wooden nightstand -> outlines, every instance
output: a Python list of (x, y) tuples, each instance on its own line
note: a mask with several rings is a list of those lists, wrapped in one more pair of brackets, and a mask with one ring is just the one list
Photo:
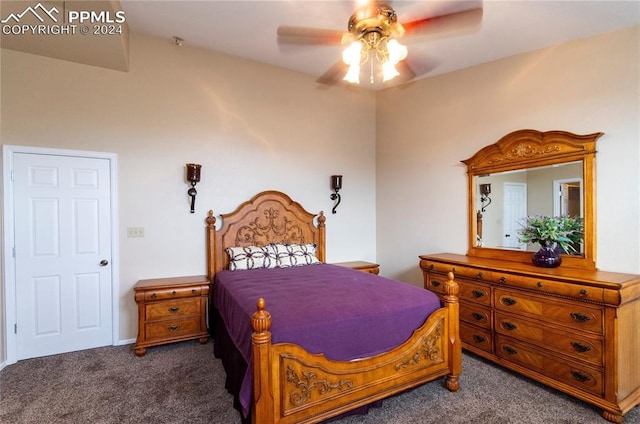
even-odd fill
[(350, 268), (377, 275), (379, 274), (379, 264), (372, 263), (364, 261), (352, 261), (348, 262), (335, 263), (332, 265), (336, 265)]
[(144, 356), (148, 347), (169, 343), (199, 338), (200, 343), (207, 343), (209, 335), (206, 324), (206, 309), (209, 290), (209, 282), (205, 275), (141, 280), (134, 286), (135, 298), (138, 305), (138, 335), (134, 349), (136, 356)]

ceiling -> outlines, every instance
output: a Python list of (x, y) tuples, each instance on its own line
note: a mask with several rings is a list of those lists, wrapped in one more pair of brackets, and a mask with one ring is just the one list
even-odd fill
[[(277, 27), (283, 25), (329, 29), (345, 31), (349, 17), (357, 7), (357, 1), (312, 1), (308, 0), (250, 1), (168, 1), (120, 0), (120, 8), (125, 11), (129, 31), (161, 37), (171, 44), (173, 35), (184, 39), (184, 46), (200, 47), (301, 72), (319, 77), (340, 60), (343, 47), (339, 46), (298, 46), (285, 48), (277, 43)], [(396, 11), (401, 23), (479, 5), (483, 5), (483, 19), (479, 29), (471, 33), (451, 35), (437, 38), (429, 37), (404, 37), (402, 41), (409, 49), (407, 64), (422, 78), (428, 77), (590, 36), (613, 31), (640, 24), (640, 0), (614, 1), (535, 1), (475, 0), (464, 2), (456, 0), (442, 1), (395, 1), (388, 2)], [(370, 84), (362, 82), (361, 86), (367, 89)], [(3, 18), (7, 1), (3, 0)], [(118, 3), (112, 0), (98, 3)], [(382, 88), (380, 84), (368, 88)]]

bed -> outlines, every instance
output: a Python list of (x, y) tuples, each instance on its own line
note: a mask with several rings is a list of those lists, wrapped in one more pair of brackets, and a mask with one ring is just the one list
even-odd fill
[(265, 191), (244, 202), (232, 213), (220, 215), (219, 221), (210, 210), (207, 219), (207, 268), (212, 287), (210, 291), (210, 323), (216, 356), (220, 356), (227, 372), (227, 387), (233, 394), (245, 420), (260, 424), (279, 423), (315, 423), (373, 404), (385, 398), (442, 377), (447, 390), (458, 391), (458, 377), (461, 371), (461, 345), (459, 334), (457, 286), (451, 273), (444, 284), (446, 295), (434, 305), (431, 292), (382, 277), (326, 263), (325, 217), (323, 213), (311, 214), (286, 194), (276, 191)]

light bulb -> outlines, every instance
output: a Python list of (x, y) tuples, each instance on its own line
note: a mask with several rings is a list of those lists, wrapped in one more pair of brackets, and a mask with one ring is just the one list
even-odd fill
[(360, 66), (358, 61), (357, 63), (353, 63), (350, 65), (347, 73), (343, 79), (344, 80), (350, 83), (360, 84), (359, 76), (360, 72)]
[(343, 60), (345, 64), (350, 65), (359, 64), (361, 59), (361, 55), (362, 45), (360, 41), (355, 41), (349, 45), (343, 52)]
[(387, 45), (387, 49), (389, 54), (389, 62), (396, 64), (407, 57), (407, 47), (400, 44), (397, 40), (393, 39), (388, 41)]
[(393, 63), (390, 60), (382, 64), (383, 78), (383, 82), (389, 81), (390, 80), (399, 75), (399, 73), (395, 67), (395, 64)]

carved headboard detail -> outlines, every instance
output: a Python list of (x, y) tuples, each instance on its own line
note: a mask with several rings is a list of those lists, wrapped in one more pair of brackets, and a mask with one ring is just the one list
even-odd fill
[[(262, 245), (273, 243), (315, 243), (317, 247), (317, 256), (320, 261), (325, 262), (325, 217), (322, 211), (317, 215), (310, 213), (284, 193), (276, 191), (266, 191), (259, 193), (249, 200), (241, 204), (234, 212), (220, 215), (222, 222), (219, 230), (215, 229), (216, 219), (211, 209), (207, 218), (207, 275), (211, 281), (216, 273), (228, 267), (228, 258), (225, 252), (225, 248), (237, 246)], [(313, 221), (317, 219), (317, 226)]]

